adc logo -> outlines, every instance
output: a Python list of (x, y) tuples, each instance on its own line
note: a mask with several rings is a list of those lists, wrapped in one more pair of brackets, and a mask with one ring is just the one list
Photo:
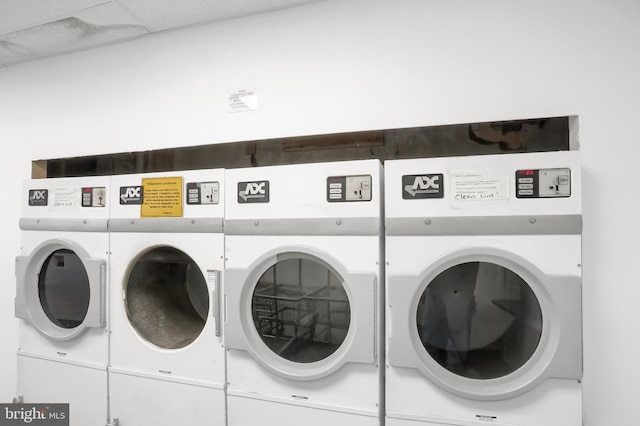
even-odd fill
[(28, 201), (29, 206), (46, 206), (48, 202), (48, 189), (37, 189), (35, 190), (29, 190)]
[(130, 204), (134, 205), (138, 204), (142, 204), (143, 198), (143, 186), (128, 186), (126, 187), (120, 187), (120, 204)]
[(402, 190), (403, 199), (444, 198), (443, 178), (443, 174), (425, 174), (423, 175), (404, 175), (402, 178), (403, 192)]
[(254, 181), (252, 182), (238, 182), (238, 203), (269, 203), (269, 181)]

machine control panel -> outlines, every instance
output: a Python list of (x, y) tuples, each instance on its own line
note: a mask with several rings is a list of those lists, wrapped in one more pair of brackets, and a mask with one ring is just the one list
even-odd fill
[(516, 171), (516, 198), (546, 198), (567, 197), (571, 197), (571, 170), (568, 168), (554, 168), (550, 169), (525, 169)]
[(187, 197), (186, 201), (188, 205), (219, 204), (220, 194), (219, 186), (220, 187), (219, 182), (190, 182), (186, 183)]
[(367, 201), (371, 201), (372, 197), (372, 177), (369, 175), (357, 175), (353, 176), (333, 176), (327, 178), (327, 202), (346, 202)]

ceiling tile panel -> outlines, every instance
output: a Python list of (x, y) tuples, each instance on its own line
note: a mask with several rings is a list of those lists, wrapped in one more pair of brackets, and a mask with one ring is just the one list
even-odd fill
[(0, 63), (21, 62), (35, 58), (49, 56), (101, 46), (124, 40), (131, 39), (149, 33), (148, 29), (141, 24), (117, 3), (111, 2), (79, 11), (70, 16), (53, 21), (0, 36)]
[(132, 39), (147, 34), (200, 23), (227, 20), (317, 2), (323, 0), (0, 0), (0, 67), (45, 57), (97, 47)]
[(78, 11), (92, 7), (107, 2), (107, 0), (0, 0), (0, 35), (49, 22), (69, 16)]
[(318, 0), (117, 0), (137, 16), (153, 31), (160, 31), (193, 24), (211, 21), (218, 21), (252, 15), (313, 2)]

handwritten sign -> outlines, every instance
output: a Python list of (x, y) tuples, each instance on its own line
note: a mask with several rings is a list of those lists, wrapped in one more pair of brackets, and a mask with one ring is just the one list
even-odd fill
[(52, 192), (53, 200), (52, 207), (56, 208), (65, 207), (75, 207), (79, 204), (81, 192), (79, 188), (73, 187), (63, 187), (59, 188), (54, 188)]
[(494, 169), (466, 169), (464, 170), (455, 170), (450, 172), (450, 191), (455, 202), (468, 202), (498, 200), (509, 200), (509, 175), (505, 171)]

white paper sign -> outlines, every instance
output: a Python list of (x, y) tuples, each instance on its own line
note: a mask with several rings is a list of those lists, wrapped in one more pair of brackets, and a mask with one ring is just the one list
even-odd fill
[(239, 90), (230, 94), (228, 100), (228, 112), (243, 112), (248, 111), (257, 110), (258, 106), (257, 94), (255, 90), (242, 89), (244, 90)]
[(79, 188), (65, 188), (54, 188), (52, 192), (53, 192), (53, 202), (52, 206), (56, 208), (65, 207), (75, 207), (79, 204), (80, 196), (80, 192)]
[(458, 203), (463, 202), (469, 202), (499, 200), (509, 200), (509, 178), (508, 173), (495, 169), (465, 169), (463, 170), (454, 170), (450, 172), (450, 191), (452, 195), (452, 200)]

